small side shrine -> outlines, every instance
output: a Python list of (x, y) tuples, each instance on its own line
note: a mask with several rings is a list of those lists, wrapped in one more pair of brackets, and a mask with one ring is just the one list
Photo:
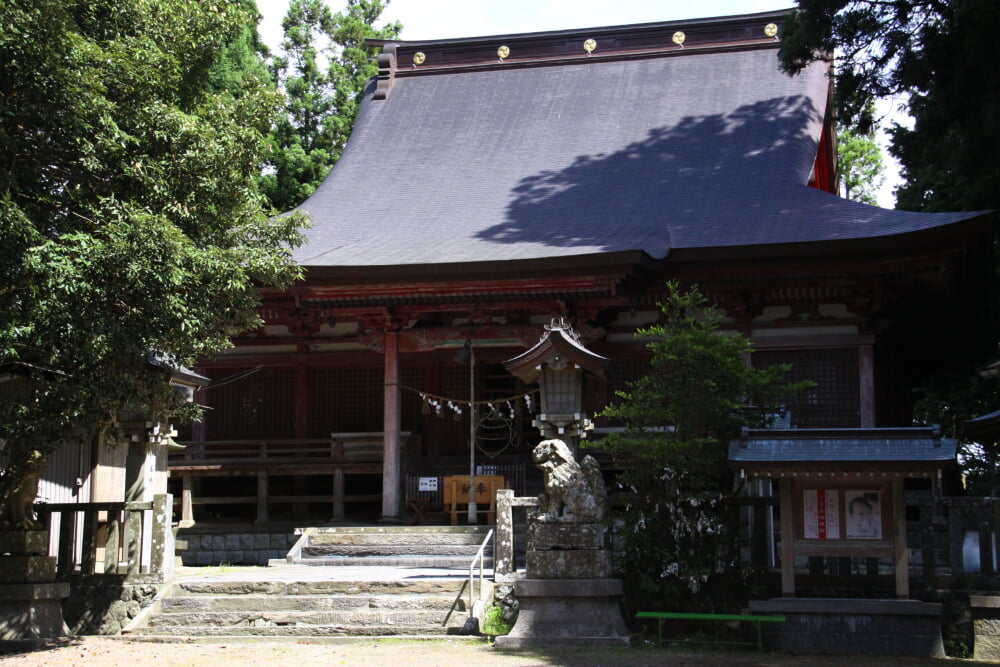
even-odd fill
[[(782, 598), (751, 602), (751, 611), (784, 614), (788, 620), (774, 635), (780, 650), (843, 653), (849, 645), (853, 651), (878, 654), (943, 655), (940, 628), (941, 606), (910, 600), (908, 547), (906, 533), (904, 479), (930, 478), (932, 492), (938, 495), (943, 471), (956, 465), (957, 440), (942, 438), (939, 428), (746, 430), (740, 439), (730, 442), (729, 463), (741, 476), (776, 480), (780, 492), (781, 568)], [(821, 599), (796, 598), (796, 561), (805, 557), (848, 557), (892, 559), (895, 578), (895, 600)], [(898, 633), (900, 617), (905, 617), (906, 635)]]

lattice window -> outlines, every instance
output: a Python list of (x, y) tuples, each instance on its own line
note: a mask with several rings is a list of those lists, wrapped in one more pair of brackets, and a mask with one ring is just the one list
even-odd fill
[(384, 376), (382, 367), (360, 368), (310, 368), (309, 377), (309, 408), (310, 436), (315, 437), (326, 437), (332, 432), (379, 432), (383, 430)]
[(810, 380), (816, 383), (815, 387), (804, 391), (790, 401), (788, 407), (791, 412), (791, 426), (801, 428), (848, 428), (860, 426), (860, 399), (858, 358), (856, 349), (759, 351), (752, 354), (753, 365), (758, 368), (766, 368), (776, 364), (791, 363), (792, 367), (788, 377), (792, 381)]
[[(531, 424), (533, 414), (529, 414), (526, 403), (522, 398), (513, 401), (495, 404), (504, 418), (483, 423), (476, 436), (482, 440), (477, 443), (481, 452), (494, 452), (498, 454), (510, 454), (533, 447), (540, 439), (538, 432)], [(501, 364), (484, 364), (481, 370), (481, 387), (478, 391), (478, 400), (497, 400), (519, 395), (531, 388), (514, 376)], [(537, 393), (532, 396), (532, 411), (535, 412), (539, 409)], [(488, 406), (480, 406), (480, 419), (489, 412)], [(509, 414), (512, 408), (514, 417)]]
[[(239, 374), (251, 369), (219, 369), (211, 373), (213, 381), (221, 384), (209, 388), (206, 394), (206, 403), (213, 409), (206, 413), (207, 438), (211, 440), (262, 437), (292, 437), (294, 430), (294, 375), (292, 369), (261, 369), (239, 379)], [(225, 382), (228, 377), (234, 381)]]
[[(422, 432), (423, 408), (423, 402), (418, 393), (405, 388), (401, 393), (401, 412), (402, 430), (412, 432)], [(410, 367), (404, 366), (401, 370), (401, 383), (407, 387), (419, 390), (426, 386), (426, 367)]]
[[(458, 455), (469, 452), (469, 431), (468, 410), (456, 421), (451, 410), (444, 408), (438, 418), (432, 414), (430, 418), (440, 420), (437, 425), (437, 431), (440, 438), (440, 451), (442, 455)], [(442, 364), (440, 368), (440, 395), (461, 400), (468, 400), (470, 379), (468, 366), (457, 364)]]

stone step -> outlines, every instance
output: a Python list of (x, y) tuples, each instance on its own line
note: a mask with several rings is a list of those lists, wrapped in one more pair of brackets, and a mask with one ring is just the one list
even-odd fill
[[(459, 592), (447, 595), (421, 595), (407, 594), (385, 595), (232, 595), (207, 595), (165, 598), (160, 606), (162, 615), (181, 613), (201, 612), (298, 611), (306, 612), (325, 611), (400, 610), (417, 610), (421, 611), (450, 610), (456, 603)], [(465, 602), (459, 602), (463, 609)]]
[(302, 548), (301, 558), (346, 557), (412, 556), (416, 557), (427, 556), (466, 556), (470, 558), (476, 554), (479, 547), (475, 544), (403, 544), (312, 544)]
[(330, 580), (293, 582), (271, 581), (193, 581), (176, 583), (174, 589), (176, 596), (229, 596), (252, 595), (289, 596), (320, 595), (358, 595), (431, 594), (455, 594), (463, 589), (466, 584), (465, 579), (457, 577), (453, 579), (430, 579), (371, 581), (342, 581)]
[(375, 534), (426, 534), (430, 535), (451, 534), (478, 534), (484, 537), (493, 526), (481, 526), (342, 526), (314, 527), (302, 529), (302, 533), (311, 533), (315, 535), (347, 534), (352, 535)]
[(441, 626), (414, 628), (395, 625), (377, 626), (325, 625), (305, 625), (301, 626), (273, 626), (251, 627), (209, 626), (196, 627), (192, 626), (170, 626), (141, 628), (129, 633), (133, 636), (160, 637), (361, 637), (386, 637), (397, 636), (409, 638), (427, 636), (442, 636), (459, 635), (460, 626)]
[(459, 626), (464, 624), (466, 616), (464, 609), (426, 610), (387, 610), (309, 611), (251, 611), (187, 612), (158, 614), (149, 622), (149, 627), (221, 627), (229, 629), (265, 627), (312, 627), (316, 626), (361, 628), (374, 627), (387, 627), (419, 629), (446, 627), (452, 624)]
[(405, 545), (424, 546), (447, 545), (474, 545), (477, 549), (486, 535), (479, 532), (394, 532), (390, 533), (319, 533), (310, 536), (310, 546), (331, 545)]
[[(467, 570), (471, 559), (471, 554), (460, 556), (371, 556), (355, 557), (347, 556), (316, 558), (296, 558), (293, 564), (313, 566), (357, 566), (390, 567), (413, 567)], [(492, 568), (492, 558), (486, 557), (483, 564), (487, 568)], [(284, 564), (283, 560), (278, 564)]]

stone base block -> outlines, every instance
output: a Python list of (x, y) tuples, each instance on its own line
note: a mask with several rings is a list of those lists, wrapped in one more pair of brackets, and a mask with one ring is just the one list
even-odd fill
[(605, 540), (606, 529), (603, 524), (592, 523), (533, 522), (528, 525), (526, 545), (528, 550), (601, 550), (606, 547)]
[(0, 555), (21, 556), (47, 555), (49, 543), (48, 532), (43, 530), (21, 530), (0, 531)]
[(984, 661), (1000, 661), (1000, 596), (970, 596), (970, 606), (972, 614), (974, 633), (974, 659)]
[(57, 558), (48, 556), (0, 556), (0, 584), (38, 583), (54, 581), (55, 577)]
[(62, 601), (70, 594), (70, 586), (66, 583), (44, 583), (42, 584), (16, 584), (0, 585), (0, 641), (6, 642), (30, 641), (68, 636), (69, 632), (63, 620)]
[(751, 601), (748, 607), (751, 613), (784, 615), (786, 622), (763, 624), (765, 645), (768, 649), (796, 653), (829, 654), (890, 655), (944, 658), (941, 630), (942, 605), (909, 600), (875, 600), (808, 598), (776, 598), (771, 600)]
[(526, 648), (559, 645), (628, 646), (629, 635), (620, 610), (620, 599), (623, 592), (622, 581), (615, 579), (577, 579), (547, 580), (525, 579), (514, 582), (514, 594), (518, 598), (519, 608), (517, 622), (509, 635), (496, 637), (496, 645), (501, 648)]
[(610, 551), (604, 550), (589, 550), (567, 551), (558, 550), (540, 551), (533, 551), (529, 550), (526, 555), (526, 570), (533, 579), (603, 579), (610, 576), (612, 564)]

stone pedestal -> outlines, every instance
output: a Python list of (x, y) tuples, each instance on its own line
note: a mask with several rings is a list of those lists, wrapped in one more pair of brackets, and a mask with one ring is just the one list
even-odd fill
[(514, 581), (514, 594), (518, 600), (519, 608), (517, 620), (510, 634), (496, 638), (496, 646), (513, 648), (547, 646), (559, 644), (578, 645), (627, 646), (629, 641), (628, 631), (621, 614), (620, 601), (623, 591), (622, 581), (611, 578), (611, 556), (605, 545), (605, 527), (598, 523), (572, 523), (537, 521), (529, 524), (527, 541), (526, 566), (527, 578)]
[(1000, 596), (987, 596), (969, 596), (974, 630), (974, 660), (993, 661), (1000, 661)]
[(529, 524), (528, 529), (526, 555), (526, 571), (531, 579), (604, 579), (611, 575), (611, 554), (605, 547), (606, 527), (597, 523), (567, 523), (538, 521)]
[(0, 531), (0, 645), (6, 648), (30, 648), (53, 638), (63, 637), (69, 634), (63, 619), (62, 600), (69, 596), (70, 586), (65, 583), (54, 583), (56, 558), (47, 556), (48, 536), (46, 531)]
[(63, 621), (62, 602), (70, 593), (70, 585), (66, 583), (32, 583), (28, 584), (8, 584), (0, 585), (0, 645), (14, 645), (23, 644), (28, 647), (36, 645), (48, 639), (68, 636), (69, 632)]
[(623, 591), (621, 579), (524, 579), (514, 582), (514, 591), (519, 603), (518, 617), (514, 627), (508, 635), (496, 637), (496, 646), (503, 648), (526, 648), (558, 645), (625, 646), (629, 645), (629, 635), (621, 614), (620, 601)]
[(796, 653), (825, 654), (891, 655), (944, 658), (941, 630), (942, 605), (934, 603), (925, 603), (913, 600), (826, 599), (822, 598), (776, 598), (768, 600), (750, 601), (749, 612), (785, 616), (785, 623), (763, 623), (765, 644), (768, 649)]

